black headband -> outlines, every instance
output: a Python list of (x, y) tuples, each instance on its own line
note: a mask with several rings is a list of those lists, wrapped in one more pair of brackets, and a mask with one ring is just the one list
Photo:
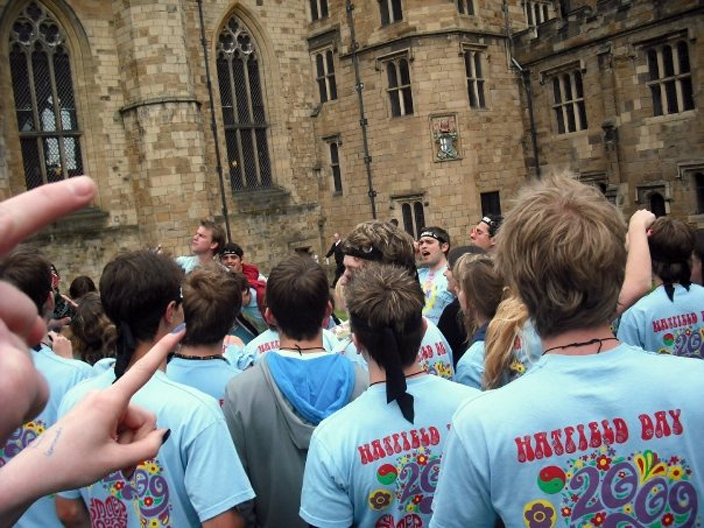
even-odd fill
[(355, 247), (345, 244), (344, 243), (342, 250), (343, 254), (369, 261), (380, 262), (383, 258), (383, 253), (373, 246)]
[(435, 239), (442, 243), (447, 243), (447, 240), (441, 235), (434, 230), (430, 229), (426, 229), (428, 230), (423, 230), (420, 234), (418, 238), (419, 240), (424, 237), (430, 237)]
[(492, 220), (489, 216), (485, 216), (481, 219), (480, 223), (482, 222), (486, 224), (489, 228), (489, 232), (490, 236), (494, 236), (499, 227), (499, 222), (495, 220)]

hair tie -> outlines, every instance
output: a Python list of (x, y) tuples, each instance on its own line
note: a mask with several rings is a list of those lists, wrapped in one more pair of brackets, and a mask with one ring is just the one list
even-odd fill
[(407, 392), (407, 384), (398, 350), (395, 334), (391, 328), (385, 327), (383, 330), (383, 342), (385, 350), (388, 352), (385, 356), (386, 386), (387, 404), (396, 401), (405, 419), (412, 423), (414, 422), (414, 399), (412, 395)]
[(136, 342), (133, 333), (129, 324), (122, 320), (119, 325), (118, 336), (116, 346), (116, 361), (114, 369), (116, 378), (115, 381), (121, 377), (127, 369), (130, 360), (136, 348)]

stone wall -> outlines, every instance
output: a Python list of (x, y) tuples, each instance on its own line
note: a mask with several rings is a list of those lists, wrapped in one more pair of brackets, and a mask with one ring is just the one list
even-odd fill
[[(644, 197), (651, 188), (664, 195), (668, 213), (701, 224), (703, 219), (698, 216), (693, 173), (704, 170), (703, 134), (704, 126), (700, 116), (702, 75), (702, 46), (695, 37), (704, 29), (704, 11), (700, 2), (630, 1), (602, 0), (593, 5), (587, 5), (539, 27), (537, 32), (527, 31), (520, 34), (516, 47), (518, 59), (528, 68), (535, 94), (536, 122), (541, 161), (544, 171), (567, 169), (600, 178), (617, 194), (616, 198), (626, 214), (648, 205)], [(650, 80), (646, 49), (678, 34), (688, 44), (696, 109), (654, 117), (652, 96), (646, 83)], [(583, 74), (589, 129), (568, 134), (557, 134), (553, 109), (554, 98), (550, 75), (571, 64), (577, 64)]]
[[(68, 41), (81, 130), (84, 166), (100, 188), (93, 208), (52, 226), (36, 238), (68, 280), (83, 272), (97, 278), (104, 264), (119, 250), (160, 245), (172, 255), (184, 254), (200, 217), (225, 221), (215, 147), (218, 141), (231, 237), (245, 248), (246, 258), (266, 272), (279, 260), (296, 249), (324, 255), (334, 231), (344, 234), (372, 214), (356, 83), (350, 21), (343, 0), (328, 0), (330, 17), (312, 22), (307, 1), (261, 0), (110, 0), (47, 0), (43, 3), (62, 26)], [(550, 12), (559, 16), (537, 27), (528, 29), (520, 0), (509, 0), (505, 14), (500, 0), (475, 0), (476, 16), (458, 15), (455, 2), (448, 0), (403, 0), (404, 20), (382, 27), (377, 0), (356, 0), (352, 11), (367, 129), (368, 152), (377, 218), (402, 220), (401, 203), (407, 197), (423, 205), (426, 223), (447, 227), (455, 244), (468, 243), (470, 228), (481, 218), (481, 193), (498, 192), (504, 212), (526, 176), (536, 174), (526, 91), (519, 71), (511, 64), (511, 50), (530, 78), (541, 173), (568, 168), (603, 187), (627, 214), (643, 204), (648, 189), (663, 189), (669, 213), (698, 223), (692, 174), (704, 169), (703, 128), (699, 113), (702, 79), (702, 8), (697, 0), (604, 0), (555, 2)], [(248, 29), (259, 52), (273, 186), (267, 190), (231, 191), (215, 63), (217, 40), (223, 25), (235, 14)], [(645, 84), (648, 73), (643, 43), (680, 31), (688, 41), (696, 110), (653, 118), (651, 95)], [(583, 73), (589, 127), (585, 131), (556, 135), (549, 74), (573, 62)], [(21, 192), (25, 187), (12, 96), (0, 98), (0, 199)], [(414, 114), (392, 118), (384, 61), (401, 52), (409, 59)], [(323, 49), (333, 49), (338, 99), (320, 104), (313, 55)], [(470, 108), (463, 54), (466, 48), (481, 52), (486, 107)], [(456, 127), (457, 158), (439, 162), (432, 127), (441, 118)], [(9, 29), (25, 1), (0, 0), (0, 64), (7, 64)], [(217, 136), (213, 130), (198, 6), (203, 8), (207, 51), (213, 87)], [(334, 192), (328, 147), (331, 140), (339, 141), (342, 193)], [(8, 68), (0, 66), (0, 91), (13, 94)]]
[[(360, 78), (365, 87), (362, 92), (368, 127), (368, 139), (377, 217), (383, 220), (394, 218), (402, 222), (401, 211), (394, 198), (406, 196), (422, 196), (427, 224), (444, 226), (449, 232), (454, 244), (467, 243), (470, 228), (481, 218), (480, 193), (498, 191), (505, 204), (526, 176), (522, 142), (521, 110), (515, 73), (509, 69), (506, 36), (500, 2), (481, 2), (477, 17), (459, 16), (454, 3), (443, 0), (409, 1), (404, 3), (404, 21), (381, 28), (377, 0), (357, 0), (353, 13), (355, 34), (359, 47)], [(313, 35), (334, 31), (337, 48), (336, 75), (339, 99), (324, 103), (316, 120), (319, 163), (324, 184), (323, 209), (326, 213), (324, 230), (328, 241), (333, 232), (345, 233), (361, 221), (372, 217), (354, 75), (350, 24), (341, 1), (331, 1), (331, 11), (339, 14), (329, 20), (313, 23)], [(414, 111), (413, 115), (392, 118), (388, 100), (386, 72), (383, 65), (384, 58), (407, 49), (410, 65)], [(483, 49), (486, 107), (475, 109), (469, 106), (462, 47), (467, 44)], [(431, 118), (438, 115), (451, 116), (457, 121), (459, 156), (455, 161), (435, 161), (436, 147), (431, 134)], [(339, 136), (340, 142), (343, 194), (334, 194), (325, 137)], [(513, 23), (525, 26), (515, 5), (510, 14)]]

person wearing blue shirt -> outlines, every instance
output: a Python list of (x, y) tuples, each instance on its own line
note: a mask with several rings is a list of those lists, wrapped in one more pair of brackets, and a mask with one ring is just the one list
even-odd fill
[[(450, 380), (454, 379), (455, 371), (452, 363), (451, 348), (445, 337), (435, 324), (428, 319), (424, 318), (425, 331), (418, 352), (418, 359), (420, 366), (429, 373)], [(365, 357), (357, 348), (351, 336), (348, 336), (336, 343), (333, 352), (345, 355), (352, 361), (361, 365), (364, 369), (369, 370)]]
[(617, 336), (625, 342), (649, 351), (687, 357), (704, 358), (704, 287), (691, 281), (691, 260), (694, 244), (694, 236), (692, 230), (682, 221), (666, 217), (660, 217), (652, 224), (648, 241), (652, 263), (652, 268), (657, 286), (653, 291), (630, 307), (621, 317)]
[(183, 310), (187, 329), (179, 350), (173, 354), (167, 366), (167, 376), (171, 379), (197, 389), (213, 397), (221, 404), (224, 396), (225, 387), (231, 378), (242, 371), (230, 364), (223, 354), (223, 341), (241, 307), (241, 297), (238, 283), (233, 275), (218, 266), (210, 265), (196, 270), (185, 278), (183, 286)]
[[(0, 444), (0, 468), (6, 464), (57, 421), (59, 404), (64, 395), (76, 384), (92, 376), (91, 366), (81, 361), (62, 358), (53, 352), (46, 334), (40, 344), (30, 351), (34, 366), (45, 378), (49, 389), (48, 399), (44, 408), (37, 416), (25, 423)], [(12, 284), (31, 298), (43, 319), (48, 322), (54, 310), (54, 297), (51, 286), (51, 264), (40, 251), (30, 246), (21, 245), (0, 259), (0, 279)], [(56, 513), (54, 496), (45, 496), (34, 503), (13, 526), (21, 528), (33, 528), (39, 526), (53, 528), (62, 526)]]
[[(168, 379), (164, 371), (159, 371), (133, 397), (134, 402), (154, 413), (160, 426), (170, 430), (166, 441), (155, 458), (145, 460), (134, 468), (114, 472), (92, 485), (77, 490), (62, 492), (57, 500), (57, 510), (62, 521), (67, 524), (91, 521), (93, 526), (121, 526), (136, 528), (155, 525), (221, 527), (241, 527), (241, 519), (234, 507), (253, 498), (254, 494), (228, 434), (226, 425), (217, 403), (211, 396)], [(100, 282), (100, 292), (106, 314), (118, 328), (117, 354), (114, 368), (75, 387), (62, 401), (60, 415), (66, 414), (91, 391), (104, 389), (115, 382), (164, 335), (180, 330), (183, 320), (181, 282), (183, 273), (171, 259), (145, 250), (119, 254), (104, 268)]]
[(218, 254), (219, 250), (225, 243), (225, 232), (221, 225), (203, 218), (191, 241), (190, 245), (193, 255), (176, 257), (175, 261), (183, 270), (186, 274), (191, 272), (198, 267), (213, 262), (214, 257)]
[(482, 380), (485, 368), (485, 337), (488, 325), (494, 316), (503, 296), (504, 281), (495, 268), (493, 258), (487, 255), (477, 255), (465, 254), (457, 262), (454, 269), (456, 274), (460, 301), (466, 326), (475, 328), (469, 348), (458, 361), (455, 381), (474, 388), (481, 389), (483, 385)]
[(437, 227), (425, 227), (421, 232), (417, 243), (421, 261), (426, 266), (418, 270), (418, 277), (426, 299), (423, 314), (435, 324), (437, 324), (445, 308), (454, 300), (455, 296), (448, 286), (448, 280), (444, 273), (448, 267), (447, 254), (450, 248), (450, 236), (444, 229)]
[(700, 401), (704, 361), (654, 354), (618, 341), (610, 329), (626, 273), (626, 225), (618, 209), (595, 187), (580, 183), (575, 178), (557, 175), (534, 181), (519, 196), (497, 235), (496, 263), (509, 288), (522, 300), (542, 342), (543, 356), (530, 370), (516, 380), (464, 403), (453, 417), (435, 499), (431, 528), (494, 528), (499, 522), (508, 528), (574, 526), (695, 526), (704, 522), (700, 498), (704, 492), (704, 453), (699, 442), (704, 432), (704, 409)]
[(451, 415), (465, 399), (478, 395), (479, 391), (428, 374), (418, 361), (418, 351), (425, 327), (422, 311), (425, 301), (423, 293), (414, 277), (401, 267), (372, 263), (357, 271), (347, 287), (346, 298), (354, 343), (368, 362), (370, 386), (360, 397), (322, 422), (313, 434), (304, 475), (300, 515), (309, 525), (324, 528), (358, 526), (425, 526), (432, 515), (432, 503)]

